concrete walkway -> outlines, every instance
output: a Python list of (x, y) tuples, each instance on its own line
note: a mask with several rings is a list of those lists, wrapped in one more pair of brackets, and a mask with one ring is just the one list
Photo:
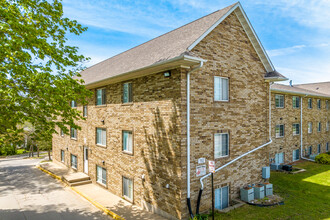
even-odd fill
[[(128, 219), (141, 220), (148, 219), (159, 220), (166, 219), (160, 216), (149, 212), (135, 205), (133, 205), (125, 200), (113, 194), (107, 190), (95, 184), (88, 184), (84, 185), (78, 186), (73, 187), (91, 199), (100, 204), (111, 211), (125, 219), (130, 220)], [(40, 164), (41, 167), (58, 176), (68, 175), (72, 173), (67, 167), (61, 164), (53, 162), (49, 162), (51, 163), (46, 163)]]

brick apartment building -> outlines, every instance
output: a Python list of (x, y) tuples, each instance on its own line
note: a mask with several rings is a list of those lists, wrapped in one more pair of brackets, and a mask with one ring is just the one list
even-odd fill
[[(97, 64), (85, 70), (81, 74), (87, 88), (94, 92), (94, 96), (85, 107), (72, 102), (72, 106), (82, 112), (87, 120), (76, 122), (81, 126), (82, 130), (71, 129), (71, 136), (60, 133), (53, 136), (53, 159), (66, 165), (77, 171), (87, 173), (95, 183), (133, 203), (169, 218), (178, 219), (185, 219), (189, 217), (188, 204), (195, 210), (198, 193), (201, 187), (200, 179), (206, 174), (208, 160), (214, 160), (217, 168), (239, 156), (260, 146), (265, 146), (230, 165), (214, 175), (215, 181), (216, 208), (221, 209), (226, 207), (231, 199), (238, 197), (239, 189), (245, 185), (262, 182), (261, 167), (269, 165), (269, 159), (275, 157), (276, 146), (291, 147), (285, 154), (292, 157), (292, 150), (299, 148), (299, 139), (296, 135), (289, 140), (288, 132), (283, 139), (273, 137), (275, 144), (271, 145), (270, 136), (271, 130), (275, 130), (275, 126), (285, 120), (287, 132), (291, 130), (292, 124), (299, 121), (299, 110), (293, 109), (292, 118), (287, 114), (280, 116), (285, 110), (271, 106), (274, 115), (270, 121), (270, 102), (275, 103), (275, 94), (285, 94), (285, 108), (289, 109), (293, 93), (274, 90), (279, 85), (273, 85), (272, 95), (269, 88), (272, 82), (286, 80), (273, 66), (252, 27), (239, 2), (158, 37)], [(310, 90), (313, 101), (313, 111), (322, 113), (322, 119), (303, 119), (304, 133), (308, 121), (322, 120), (322, 131), (325, 135), (325, 96), (314, 96)], [(211, 207), (211, 194), (210, 179), (206, 177), (200, 208), (201, 213)], [(309, 142), (308, 136), (304, 136), (304, 146), (311, 144), (316, 147), (316, 143)], [(316, 103), (318, 98), (322, 100), (322, 110), (317, 110)], [(304, 96), (304, 106), (308, 101)], [(324, 134), (322, 148), (326, 138)], [(288, 139), (287, 143), (281, 142)]]
[(277, 84), (271, 85), (272, 97), (272, 136), (273, 142), (270, 149), (270, 159), (272, 163), (289, 163), (301, 159), (301, 152), (303, 157), (310, 158), (308, 157), (314, 158), (317, 154), (329, 151), (330, 137), (330, 82), (325, 82), (323, 83), (314, 83), (289, 86)]

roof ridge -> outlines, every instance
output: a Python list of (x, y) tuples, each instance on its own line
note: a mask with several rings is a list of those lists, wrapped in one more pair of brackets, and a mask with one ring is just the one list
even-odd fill
[[(159, 38), (175, 31), (191, 24), (204, 18), (212, 15), (220, 11), (231, 8), (235, 5), (239, 3), (240, 2), (237, 2), (233, 4), (226, 7), (213, 12), (197, 19), (190, 22), (186, 24), (174, 29), (170, 31), (160, 35), (145, 42), (141, 44), (135, 46), (120, 53), (110, 57), (102, 61), (92, 65), (93, 66), (87, 67), (87, 68), (82, 71), (84, 71), (91, 68), (92, 67), (102, 63), (108, 60), (123, 54), (127, 53), (127, 52), (139, 47)], [(212, 26), (214, 24), (213, 22)]]

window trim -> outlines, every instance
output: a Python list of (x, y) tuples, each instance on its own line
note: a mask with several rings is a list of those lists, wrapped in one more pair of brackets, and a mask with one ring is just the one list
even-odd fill
[[(126, 200), (132, 203), (134, 202), (134, 178), (130, 178), (126, 176), (122, 175), (122, 197)], [(124, 194), (124, 179), (126, 179), (131, 180), (132, 184), (132, 198), (130, 198), (125, 195)]]
[[(216, 102), (230, 102), (230, 77), (216, 76), (214, 76), (213, 79), (213, 101)], [(223, 99), (216, 100), (215, 91), (215, 80), (216, 78), (225, 79), (229, 80), (228, 81), (228, 98), (227, 100)]]
[[(107, 175), (107, 169), (104, 167), (96, 164), (96, 183), (100, 184), (102, 186), (107, 187), (107, 178), (108, 180)], [(105, 175), (106, 179), (105, 180), (105, 184), (102, 182), (103, 178), (102, 179), (103, 173), (102, 174), (101, 178), (101, 182), (98, 181), (98, 168), (99, 166), (102, 170), (102, 173), (104, 169), (105, 171)]]
[[(133, 155), (134, 155), (134, 137), (133, 130), (122, 130), (122, 152), (126, 154)], [(124, 150), (124, 133), (126, 132), (130, 132), (131, 134), (132, 141), (131, 146), (132, 144), (131, 148), (132, 146), (132, 151)]]
[[(97, 127), (95, 129), (95, 143), (97, 146), (106, 147), (107, 147), (107, 128)], [(97, 130), (100, 129), (105, 130), (105, 145), (98, 143), (96, 142), (98, 141), (97, 138), (98, 140), (97, 136), (98, 138), (97, 134), (98, 136)]]
[[(222, 132), (218, 133), (214, 133), (213, 138), (213, 155), (214, 159), (219, 159), (229, 157), (230, 153), (230, 133), (228, 132)], [(226, 134), (228, 136), (227, 141), (227, 155), (216, 157), (215, 153), (215, 149), (216, 145), (215, 144), (215, 136), (218, 135), (223, 135)]]
[[(275, 94), (275, 98), (274, 96), (275, 102), (275, 108), (280, 108), (281, 109), (285, 108), (285, 95), (281, 94)], [(278, 106), (280, 107), (276, 106), (276, 98), (277, 96), (281, 96), (283, 99), (283, 106), (281, 107), (282, 106)], [(279, 103), (280, 105), (280, 102)]]
[[(295, 136), (300, 134), (300, 123), (294, 123), (292, 124), (293, 128), (293, 135)], [(296, 129), (297, 133), (294, 133), (294, 128), (297, 124), (298, 125), (298, 129), (297, 131)]]
[[(97, 88), (95, 91), (95, 106), (106, 106), (106, 96), (107, 94), (106, 87), (100, 87), (102, 88)], [(97, 103), (98, 99), (98, 90), (102, 90), (103, 91), (104, 89), (104, 95), (103, 93), (102, 91), (101, 100), (101, 104), (99, 104)]]
[[(283, 124), (276, 124), (275, 127), (275, 138), (283, 138), (285, 135), (285, 125)], [(283, 126), (283, 136), (277, 136), (276, 129), (279, 125), (279, 127)], [(279, 134), (281, 133), (280, 131)]]
[[(78, 159), (77, 155), (75, 155), (71, 153), (70, 156), (70, 161), (71, 159), (70, 163), (70, 167), (75, 170), (78, 170)], [(76, 167), (71, 166), (73, 165), (72, 162), (72, 157), (73, 155), (76, 159)]]

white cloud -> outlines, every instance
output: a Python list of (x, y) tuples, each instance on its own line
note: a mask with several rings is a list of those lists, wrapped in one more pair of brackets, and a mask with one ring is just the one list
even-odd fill
[(291, 54), (297, 52), (297, 51), (302, 49), (306, 47), (305, 45), (297, 45), (295, 46), (284, 48), (269, 50), (267, 50), (267, 52), (270, 57), (281, 56)]

